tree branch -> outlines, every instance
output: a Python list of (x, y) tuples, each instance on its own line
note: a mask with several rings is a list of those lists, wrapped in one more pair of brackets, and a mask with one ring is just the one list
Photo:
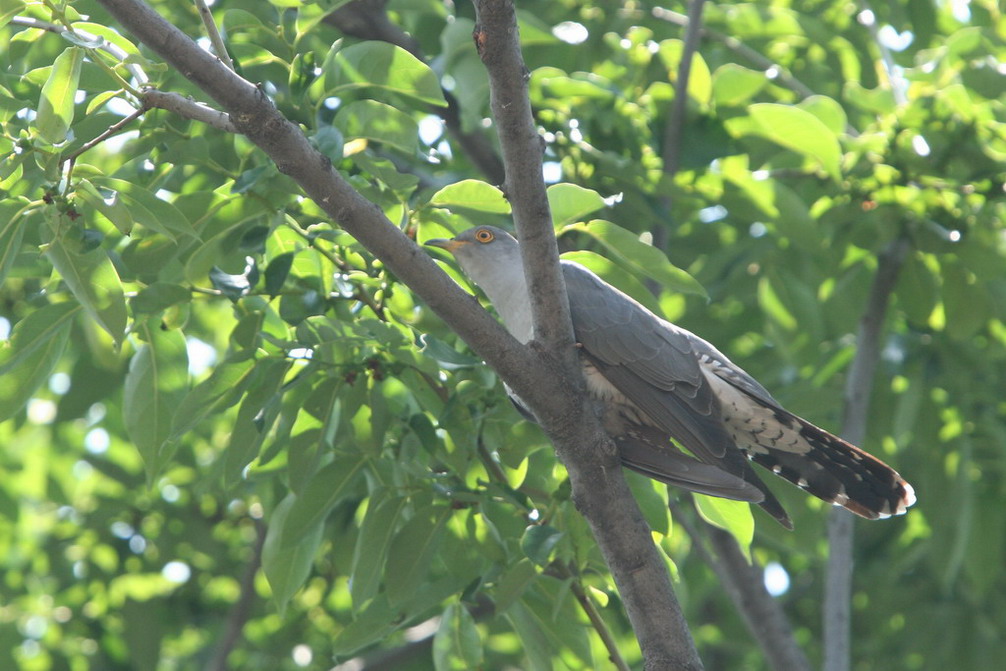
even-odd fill
[[(876, 367), (880, 354), (880, 343), (888, 302), (909, 247), (908, 239), (898, 236), (878, 257), (878, 267), (860, 323), (857, 338), (857, 349), (846, 381), (843, 426), (843, 437), (854, 444), (862, 444), (865, 438), (869, 407)], [(825, 593), (822, 610), (824, 642), (823, 671), (847, 671), (850, 667), (850, 646), (854, 519), (847, 511), (835, 508), (830, 513), (828, 523), (828, 538), (829, 550), (826, 573)]]
[(566, 347), (572, 351), (573, 334), (564, 282), (558, 264), (558, 254), (542, 172), (543, 143), (533, 119), (527, 87), (528, 73), (522, 58), (514, 7), (510, 0), (482, 0), (476, 3), (477, 22), (474, 33), (476, 45), (490, 79), (490, 104), (501, 146), (506, 173), (504, 191), (511, 204), (515, 225), (520, 241), (531, 301), (535, 339), (551, 349)]
[(217, 56), (229, 69), (234, 70), (234, 64), (226, 48), (226, 46), (213, 18), (212, 13), (205, 0), (195, 0), (195, 4), (199, 13), (209, 39)]
[(173, 92), (166, 92), (155, 89), (147, 89), (141, 95), (141, 100), (146, 107), (164, 109), (184, 118), (200, 122), (228, 133), (236, 133), (237, 129), (226, 113), (212, 108), (200, 102)]
[(477, 22), (473, 37), (490, 79), (490, 101), (506, 168), (505, 191), (512, 206), (531, 298), (536, 341), (558, 359), (545, 360), (560, 366), (547, 368), (549, 378), (558, 373), (565, 395), (571, 402), (566, 415), (538, 416), (569, 473), (575, 503), (588, 522), (614, 578), (643, 653), (646, 669), (702, 669), (690, 632), (670, 585), (667, 569), (650, 536), (650, 532), (622, 474), (615, 448), (586, 401), (582, 372), (573, 343), (568, 306), (541, 168), (542, 143), (532, 116), (527, 89), (528, 74), (521, 55), (515, 11), (511, 0), (482, 0), (476, 3)]

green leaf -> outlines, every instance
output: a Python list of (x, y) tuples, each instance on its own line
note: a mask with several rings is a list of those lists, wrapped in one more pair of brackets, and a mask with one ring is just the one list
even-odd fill
[(180, 439), (206, 418), (213, 414), (218, 413), (236, 404), (253, 379), (255, 364), (254, 360), (249, 359), (244, 361), (224, 363), (215, 367), (209, 377), (189, 391), (181, 400), (173, 413), (169, 440), (174, 441)]
[(262, 554), (262, 564), (264, 573), (272, 591), (273, 598), (282, 617), (289, 599), (300, 589), (309, 574), (314, 558), (323, 536), (323, 527), (321, 519), (311, 528), (306, 530), (296, 543), (290, 544), (281, 540), (287, 535), (286, 526), (291, 511), (296, 502), (296, 497), (289, 493), (275, 508), (268, 522), (268, 531), (264, 542)]
[(539, 566), (547, 566), (550, 562), (550, 558), (552, 551), (561, 539), (563, 534), (556, 528), (546, 525), (531, 525), (526, 528), (521, 540), (521, 549), (528, 558)]
[(136, 224), (166, 236), (172, 240), (182, 237), (199, 238), (185, 214), (171, 203), (161, 198), (142, 186), (126, 180), (109, 177), (93, 177), (92, 181), (96, 187), (107, 190), (109, 199), (123, 204)]
[(717, 69), (713, 76), (712, 87), (712, 99), (717, 105), (728, 106), (738, 106), (744, 104), (758, 93), (766, 85), (768, 81), (763, 72), (752, 70), (733, 63), (727, 63)]
[(347, 139), (363, 138), (394, 147), (410, 155), (418, 150), (418, 124), (408, 115), (389, 105), (371, 100), (359, 100), (348, 104), (340, 108), (333, 122), (343, 133)]
[(595, 191), (568, 183), (559, 183), (548, 187), (547, 193), (553, 224), (556, 229), (581, 221), (587, 216), (604, 208), (607, 204), (602, 196)]
[(404, 49), (384, 41), (370, 41), (339, 49), (324, 65), (326, 91), (328, 95), (342, 96), (354, 89), (382, 89), (423, 103), (441, 107), (447, 106), (436, 74), (423, 62)]
[(224, 482), (231, 485), (238, 481), (244, 468), (256, 457), (278, 411), (276, 406), (281, 396), (279, 389), (291, 364), (289, 360), (278, 358), (258, 362), (246, 396), (240, 406), (224, 456)]
[(4, 281), (14, 264), (21, 249), (21, 245), (25, 230), (24, 223), (25, 219), (20, 214), (26, 203), (20, 199), (10, 198), (5, 197), (0, 203), (0, 285), (3, 285)]
[(388, 555), (385, 582), (385, 590), (389, 603), (393, 606), (403, 603), (413, 595), (417, 585), (421, 585), (425, 580), (441, 539), (444, 525), (450, 513), (449, 509), (442, 506), (429, 506), (415, 512), (412, 518), (397, 533), (391, 543)]
[(461, 603), (451, 603), (443, 612), (433, 643), (434, 668), (438, 671), (464, 671), (481, 668), (484, 659), (481, 639), (473, 618), (469, 612)]
[(633, 298), (655, 313), (660, 315), (661, 309), (656, 298), (640, 280), (609, 259), (593, 252), (587, 251), (573, 251), (562, 253), (561, 258), (584, 266), (612, 285)]
[(754, 532), (754, 520), (749, 503), (693, 493), (697, 508), (701, 516), (709, 523), (728, 532), (734, 537), (749, 563), (752, 561), (750, 549)]
[(134, 224), (133, 217), (125, 203), (116, 191), (107, 188), (104, 194), (88, 180), (81, 180), (72, 195), (76, 199), (87, 205), (104, 216), (124, 235), (130, 235)]
[(799, 103), (798, 107), (811, 113), (829, 128), (837, 137), (845, 133), (848, 120), (845, 111), (839, 103), (830, 97), (819, 95), (815, 95), (807, 98)]
[(54, 145), (62, 143), (66, 138), (74, 117), (75, 97), (78, 87), (84, 50), (74, 45), (67, 48), (55, 59), (48, 78), (42, 88), (35, 123), (39, 133), (45, 140)]
[(436, 360), (441, 367), (446, 370), (455, 370), (463, 368), (477, 367), (482, 366), (481, 360), (454, 349), (442, 341), (428, 334), (423, 334), (418, 338), (421, 346), (421, 351), (424, 355)]
[(818, 118), (806, 110), (794, 106), (771, 103), (759, 103), (750, 106), (749, 111), (761, 135), (795, 152), (816, 160), (827, 173), (835, 180), (841, 179), (840, 161), (842, 153), (836, 134)]
[(354, 606), (358, 608), (364, 603), (376, 595), (383, 575), (388, 550), (397, 525), (397, 521), (408, 500), (406, 497), (382, 497), (372, 496), (368, 508), (361, 525), (354, 552), (350, 577), (350, 592)]
[(288, 252), (271, 259), (264, 273), (264, 288), (266, 292), (270, 297), (274, 297), (280, 293), (292, 267), (293, 261), (295, 256), (295, 252)]
[(521, 602), (516, 602), (506, 612), (506, 616), (520, 638), (522, 650), (527, 657), (528, 662), (527, 671), (553, 671), (551, 648), (548, 640), (533, 613)]
[(665, 289), (707, 297), (704, 288), (689, 274), (670, 263), (665, 254), (656, 248), (641, 241), (637, 235), (608, 221), (594, 220), (585, 224), (575, 224), (564, 228), (559, 234), (569, 231), (580, 231), (589, 235), (595, 239), (635, 272), (639, 273), (660, 283)]
[(88, 250), (84, 240), (76, 229), (58, 230), (65, 217), (47, 217), (50, 241), (44, 246), (45, 254), (75, 297), (99, 326), (109, 333), (117, 344), (121, 344), (125, 334), (127, 315), (124, 295), (118, 275), (105, 250), (99, 247)]
[(521, 597), (524, 592), (537, 576), (537, 571), (533, 562), (525, 558), (510, 566), (497, 581), (493, 594), (497, 612), (504, 612)]
[(763, 312), (782, 328), (787, 331), (795, 331), (799, 325), (797, 319), (782, 301), (768, 277), (761, 277), (758, 286), (758, 303)]
[(884, 115), (891, 114), (896, 110), (897, 106), (893, 93), (889, 88), (882, 86), (872, 89), (865, 88), (857, 81), (847, 81), (843, 88), (843, 97), (861, 110), (876, 115)]
[(8, 345), (2, 352), (3, 356), (0, 360), (0, 422), (5, 421), (20, 411), (40, 386), (46, 382), (57, 364), (67, 344), (73, 317), (80, 311), (80, 306), (70, 302), (49, 305), (29, 313), (14, 326)]
[(144, 460), (149, 482), (165, 467), (167, 455), (164, 447), (170, 436), (172, 420), (179, 403), (188, 389), (188, 361), (185, 338), (178, 330), (161, 330), (158, 319), (154, 318), (146, 322), (136, 323), (136, 334), (144, 340), (132, 358), (124, 381), (123, 396), (123, 415), (126, 432)]
[(398, 623), (401, 619), (401, 611), (389, 605), (387, 598), (382, 594), (373, 599), (362, 613), (347, 626), (339, 632), (332, 643), (332, 652), (338, 655), (350, 655), (367, 646), (385, 639), (398, 628)]
[[(688, 83), (688, 95), (702, 105), (706, 105), (710, 102), (712, 87), (712, 78), (708, 66), (700, 53), (694, 51), (690, 68)], [(659, 50), (661, 59), (667, 69), (672, 80), (676, 80), (684, 49), (683, 41), (674, 39), (660, 41)]]
[(135, 315), (158, 313), (174, 305), (191, 300), (192, 292), (185, 287), (175, 284), (157, 282), (145, 288), (130, 299), (130, 305)]
[(339, 455), (330, 463), (318, 471), (304, 489), (303, 494), (297, 497), (289, 512), (283, 539), (284, 544), (293, 545), (324, 520), (335, 506), (350, 493), (350, 488), (367, 461), (361, 454)]
[(435, 207), (439, 207), (454, 211), (470, 211), (497, 214), (510, 214), (511, 208), (502, 191), (494, 186), (480, 180), (472, 179), (467, 179), (449, 185), (439, 190), (431, 197), (429, 204)]

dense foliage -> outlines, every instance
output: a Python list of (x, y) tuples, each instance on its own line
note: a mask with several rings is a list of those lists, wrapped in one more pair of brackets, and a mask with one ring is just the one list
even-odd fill
[[(142, 72), (160, 90), (205, 99), (189, 82), (133, 43), (95, 2), (0, 2), (4, 54), (0, 85), (0, 428), (0, 668), (209, 669), (218, 650), (241, 669), (326, 668), (360, 655), (371, 668), (604, 668), (608, 655), (600, 632), (608, 633), (631, 665), (640, 655), (606, 568), (570, 499), (565, 473), (542, 434), (513, 410), (494, 375), (400, 283), (243, 137), (161, 110), (148, 110), (78, 155), (77, 151), (135, 110)], [(843, 383), (879, 255), (899, 238), (909, 246), (890, 308), (865, 447), (895, 466), (915, 487), (921, 502), (905, 517), (857, 527), (853, 655), (856, 669), (994, 668), (1004, 657), (1006, 390), (1006, 18), (995, 1), (858, 3), (830, 0), (707, 4), (691, 71), (675, 172), (666, 170), (666, 140), (683, 42), (682, 15), (637, 1), (518, 3), (532, 102), (544, 136), (553, 215), (561, 248), (643, 302), (718, 345), (796, 413), (836, 430), (841, 422)], [(396, 45), (328, 17), (342, 3), (233, 0), (212, 8), (237, 69), (294, 120), (355, 187), (417, 240), (449, 236), (476, 221), (507, 225), (509, 206), (473, 136), (490, 137), (487, 78), (473, 46), (470, 4), (391, 0), (390, 21), (415, 39)], [(630, 474), (631, 484), (665, 554), (708, 669), (765, 669), (763, 659), (684, 526), (700, 524), (688, 496)], [(790, 580), (779, 596), (809, 657), (819, 660), (824, 505), (783, 484), (776, 488), (798, 527), (792, 534), (755, 512), (754, 561), (782, 566)], [(205, 32), (191, 3), (158, 0), (154, 8), (195, 39)]]

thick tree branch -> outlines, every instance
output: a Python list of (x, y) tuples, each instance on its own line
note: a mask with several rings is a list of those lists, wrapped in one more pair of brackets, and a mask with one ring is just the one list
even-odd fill
[[(907, 239), (899, 236), (879, 255), (877, 270), (858, 330), (857, 349), (846, 383), (843, 437), (856, 445), (864, 442), (876, 367), (880, 354), (880, 343), (888, 302), (909, 247)], [(828, 527), (829, 551), (822, 613), (824, 636), (824, 671), (847, 671), (850, 667), (850, 649), (852, 577), (853, 516), (844, 510), (835, 508), (830, 512)]]
[(667, 569), (650, 537), (649, 529), (624, 479), (614, 446), (585, 402), (583, 377), (572, 341), (572, 329), (547, 198), (541, 172), (542, 142), (533, 120), (527, 89), (528, 74), (522, 59), (514, 7), (510, 0), (484, 0), (475, 3), (478, 20), (473, 37), (490, 77), (491, 105), (506, 168), (505, 190), (510, 201), (522, 248), (524, 269), (529, 282), (536, 340), (557, 357), (565, 395), (576, 403), (565, 416), (539, 417), (569, 473), (575, 502), (589, 524), (613, 576), (642, 650), (646, 669), (702, 669), (694, 643), (669, 582)]
[[(456, 331), (532, 407), (567, 466), (576, 503), (589, 523), (615, 579), (642, 648), (648, 669), (702, 669), (688, 630), (672, 591), (666, 567), (651, 539), (650, 532), (624, 480), (614, 446), (603, 431), (581, 392), (584, 383), (576, 362), (568, 320), (545, 333), (544, 340), (566, 346), (555, 349), (523, 346), (439, 269), (432, 259), (385, 217), (381, 210), (354, 190), (310, 144), (299, 128), (285, 119), (260, 89), (245, 81), (138, 0), (98, 0), (131, 33), (208, 94), (230, 115), (231, 121), (336, 222), (373, 253)], [(523, 240), (532, 257), (542, 253), (554, 266), (542, 272), (532, 267), (531, 280), (539, 287), (558, 271), (546, 200), (524, 192), (528, 185), (514, 177), (510, 192)], [(484, 39), (505, 39), (506, 63), (520, 63), (512, 4), (482, 3)], [(532, 123), (513, 124), (508, 115), (498, 125), (502, 141), (539, 142)], [(497, 92), (514, 91), (524, 94), (524, 101), (509, 100), (530, 115), (523, 76), (517, 84), (502, 82)], [(537, 302), (550, 306), (566, 302), (561, 284), (552, 280), (549, 298)], [(507, 163), (513, 171), (527, 162), (527, 148), (513, 148)], [(485, 55), (489, 68), (497, 67), (495, 43)], [(497, 97), (493, 108), (506, 116), (509, 101)], [(540, 178), (540, 148), (534, 171)], [(509, 26), (495, 32), (498, 20)]]
[(541, 167), (544, 147), (532, 115), (527, 86), (528, 73), (522, 58), (514, 7), (510, 0), (483, 0), (476, 3), (477, 22), (474, 34), (477, 49), (490, 77), (490, 104), (502, 151), (506, 173), (504, 191), (511, 204), (516, 228), (522, 247), (525, 274), (528, 279), (536, 340), (553, 349), (574, 344), (564, 281), (558, 265), (558, 254)]
[[(356, 0), (339, 8), (326, 17), (325, 21), (348, 35), (365, 40), (385, 41), (405, 49), (424, 62), (427, 60), (417, 41), (389, 19), (385, 10), (386, 0)], [(484, 133), (464, 131), (462, 125), (458, 100), (450, 91), (442, 90), (444, 97), (447, 102), (447, 108), (431, 107), (430, 111), (442, 118), (448, 131), (469, 159), (486, 177), (493, 184), (503, 184), (504, 172), (502, 161), (489, 139)]]

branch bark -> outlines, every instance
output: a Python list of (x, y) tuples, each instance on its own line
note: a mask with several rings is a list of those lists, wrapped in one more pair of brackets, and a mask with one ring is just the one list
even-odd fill
[[(523, 346), (439, 269), (431, 258), (337, 173), (325, 157), (313, 149), (299, 128), (284, 118), (259, 88), (241, 78), (139, 0), (99, 0), (103, 7), (131, 33), (210, 96), (230, 115), (231, 121), (336, 222), (373, 253), (439, 315), (532, 407), (568, 469), (575, 501), (588, 522), (609, 565), (643, 651), (646, 668), (691, 671), (703, 668), (670, 585), (667, 569), (651, 539), (650, 532), (624, 480), (614, 446), (602, 430), (582, 391), (584, 384), (572, 340), (567, 308), (557, 316), (554, 309), (566, 305), (546, 200), (517, 175), (535, 154), (537, 162), (534, 173), (540, 181), (540, 143), (530, 116), (513, 7), (509, 0), (479, 3), (483, 59), (495, 79), (493, 104), (508, 172), (508, 191), (529, 260), (548, 258), (551, 268), (528, 267), (529, 280), (536, 289), (549, 289), (534, 300), (537, 345)], [(520, 93), (522, 100), (504, 98), (511, 91)]]
[[(908, 239), (898, 236), (878, 257), (878, 267), (858, 329), (857, 348), (846, 383), (843, 425), (843, 437), (854, 444), (862, 444), (865, 438), (869, 407), (876, 367), (880, 354), (880, 343), (888, 302), (909, 247)], [(824, 644), (823, 671), (846, 671), (850, 668), (851, 648), (850, 644), (854, 522), (853, 516), (844, 510), (835, 508), (830, 512), (828, 523), (829, 554), (826, 571), (825, 592), (822, 609)]]

